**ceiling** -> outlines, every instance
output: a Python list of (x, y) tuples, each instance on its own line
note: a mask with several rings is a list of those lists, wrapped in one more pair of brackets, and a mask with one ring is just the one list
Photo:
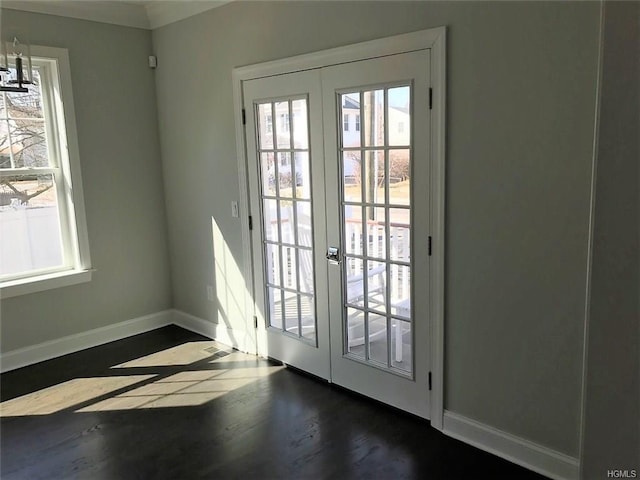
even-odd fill
[(148, 29), (154, 29), (223, 5), (233, 0), (82, 0), (2, 0), (2, 8), (6, 8), (64, 16), (133, 27)]

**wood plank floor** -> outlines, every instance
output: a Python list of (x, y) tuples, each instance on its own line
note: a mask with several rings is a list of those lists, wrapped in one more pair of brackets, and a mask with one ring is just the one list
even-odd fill
[(7, 373), (1, 375), (0, 435), (1, 439), (0, 475), (3, 480), (16, 479), (234, 479), (338, 479), (361, 478), (390, 479), (470, 479), (474, 478), (541, 479), (539, 475), (441, 434), (421, 420), (270, 362), (233, 351), (196, 334), (171, 326)]

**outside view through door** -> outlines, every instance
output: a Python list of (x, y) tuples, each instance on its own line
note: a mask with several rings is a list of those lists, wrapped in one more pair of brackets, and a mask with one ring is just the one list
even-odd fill
[(410, 85), (340, 94), (340, 99), (342, 179), (343, 243), (345, 263), (343, 267), (345, 300), (346, 338), (346, 353), (350, 357), (404, 374), (412, 374), (411, 290), (410, 239), (411, 137)]
[(311, 216), (311, 196), (307, 110), (307, 99), (298, 99), (257, 104), (258, 122), (264, 252), (268, 309), (267, 314), (268, 325), (315, 344), (316, 338), (314, 296), (313, 234)]

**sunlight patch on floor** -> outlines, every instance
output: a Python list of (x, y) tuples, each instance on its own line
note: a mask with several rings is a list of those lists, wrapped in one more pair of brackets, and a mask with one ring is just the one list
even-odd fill
[(136, 409), (147, 409), (171, 407), (188, 407), (199, 406), (233, 391), (246, 386), (260, 379), (282, 370), (284, 366), (275, 366), (262, 365), (254, 367), (245, 367), (228, 370), (204, 370), (181, 372), (99, 402), (78, 410), (78, 412), (91, 412)]
[(219, 343), (212, 341), (202, 341), (200, 342), (189, 342), (158, 352), (116, 365), (110, 368), (154, 367), (155, 366), (171, 366), (188, 365), (209, 358), (218, 352), (225, 350)]
[(154, 377), (156, 375), (132, 375), (130, 376), (115, 376), (88, 378), (78, 378), (0, 403), (0, 417), (35, 415), (46, 415), (55, 413), (60, 411), (105, 395), (137, 383)]

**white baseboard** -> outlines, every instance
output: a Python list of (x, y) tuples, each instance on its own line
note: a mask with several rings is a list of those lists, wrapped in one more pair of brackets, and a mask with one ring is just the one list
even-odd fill
[(554, 479), (561, 480), (577, 480), (579, 476), (579, 463), (577, 459), (555, 451), (522, 438), (507, 433), (460, 415), (445, 410), (443, 428), (445, 434), (529, 469)]
[(235, 330), (219, 324), (208, 321), (179, 310), (173, 310), (173, 323), (178, 326), (207, 337), (243, 352), (255, 354), (255, 348), (251, 339), (245, 331)]
[(0, 355), (0, 371), (5, 372), (71, 353), (159, 328), (173, 323), (173, 313), (170, 309), (152, 314), (132, 319), (111, 325), (27, 347), (11, 351)]

